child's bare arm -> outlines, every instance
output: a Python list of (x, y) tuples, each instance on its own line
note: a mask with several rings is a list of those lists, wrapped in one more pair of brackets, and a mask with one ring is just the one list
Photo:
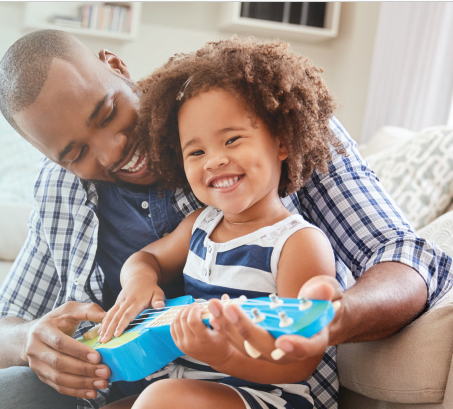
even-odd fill
[[(335, 277), (335, 261), (330, 244), (323, 234), (315, 229), (307, 228), (297, 232), (285, 243), (279, 260), (277, 280), (278, 296), (296, 298), (300, 287), (309, 279), (317, 275), (326, 275)], [(296, 382), (308, 378), (314, 371), (319, 364), (325, 351), (321, 351), (317, 356), (299, 362), (283, 365), (262, 360), (253, 359), (238, 352), (239, 351), (245, 352), (243, 346), (231, 339), (232, 343), (239, 349), (232, 353), (228, 360), (213, 368), (217, 370), (239, 378), (262, 383), (279, 383)], [(224, 316), (220, 314), (220, 321), (214, 319), (213, 325), (227, 336), (225, 329), (230, 325)], [(210, 310), (214, 313), (212, 306), (217, 304), (217, 301), (211, 301)]]
[(194, 212), (181, 222), (175, 231), (163, 238), (147, 246), (130, 257), (123, 266), (120, 277), (122, 289), (115, 304), (108, 312), (103, 322), (100, 332), (100, 342), (107, 342), (113, 335), (119, 336), (133, 319), (142, 311), (147, 308), (161, 308), (165, 306), (165, 296), (160, 286), (170, 281), (182, 273), (188, 255), (192, 228), (195, 221), (202, 209)]

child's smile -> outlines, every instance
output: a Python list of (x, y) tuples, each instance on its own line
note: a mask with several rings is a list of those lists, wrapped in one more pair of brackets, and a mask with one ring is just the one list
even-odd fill
[(272, 136), (268, 128), (261, 119), (255, 117), (247, 110), (243, 99), (220, 89), (214, 89), (198, 95), (184, 103), (179, 112), (178, 123), (185, 170), (189, 182), (196, 196), (202, 202), (223, 210), (226, 219), (238, 222), (262, 216), (253, 211), (250, 215), (248, 211), (258, 203), (278, 200), (278, 190), (282, 162), (287, 156), (287, 150), (276, 137)]

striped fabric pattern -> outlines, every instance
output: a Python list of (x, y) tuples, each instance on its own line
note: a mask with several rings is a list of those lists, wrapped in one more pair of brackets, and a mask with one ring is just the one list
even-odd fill
[[(425, 280), (429, 289), (428, 308), (439, 301), (452, 285), (452, 259), (433, 243), (418, 237), (402, 212), (383, 188), (376, 176), (358, 152), (357, 145), (336, 118), (332, 116), (329, 129), (341, 140), (348, 156), (341, 156), (332, 151), (332, 161), (326, 174), (315, 173), (298, 193), (281, 200), (291, 212), (297, 211), (308, 221), (319, 227), (328, 236), (335, 254), (337, 279), (345, 289), (348, 268), (357, 279), (370, 267), (385, 261), (401, 262), (415, 269)], [(97, 195), (95, 186), (89, 182), (84, 183), (72, 174), (47, 159), (42, 160), (34, 191), (35, 205), (29, 220), (29, 236), (0, 289), (0, 317), (21, 317), (29, 320), (37, 318), (68, 301), (91, 302), (102, 303), (103, 272), (94, 262), (97, 246)], [(337, 409), (338, 391), (334, 348), (329, 348), (323, 360), (324, 367), (318, 369), (309, 380), (317, 409)], [(202, 205), (193, 195), (177, 190), (173, 199), (173, 206), (181, 217), (185, 217)], [(100, 391), (95, 400), (79, 400), (78, 408), (98, 408), (104, 405), (109, 389)], [(92, 324), (82, 323), (75, 336), (85, 332)]]
[[(226, 293), (232, 298), (244, 295), (250, 298), (277, 293), (277, 266), (283, 246), (292, 234), (304, 228), (318, 228), (305, 221), (301, 215), (295, 214), (271, 226), (267, 226), (249, 234), (224, 243), (216, 243), (210, 240), (210, 235), (223, 217), (223, 212), (212, 207), (207, 207), (198, 217), (193, 227), (189, 253), (184, 270), (184, 276), (186, 284), (186, 293), (197, 299), (219, 298)], [(248, 387), (249, 398), (255, 401), (255, 405), (262, 400), (277, 408), (293, 408), (290, 404), (284, 401), (282, 396), (277, 397), (272, 392), (276, 387), (280, 389), (282, 393), (289, 393), (300, 396), (302, 404), (313, 403), (306, 382), (290, 385), (259, 385), (257, 390), (261, 392), (256, 395), (255, 386), (242, 380), (224, 375), (220, 383), (236, 382), (235, 388), (241, 395), (244, 387)], [(199, 374), (197, 379), (210, 380), (215, 379), (219, 376), (213, 369), (199, 361), (195, 361)], [(193, 369), (194, 360), (189, 358), (188, 363), (183, 365)], [(246, 404), (253, 408), (254, 406), (247, 400)], [(187, 359), (183, 356), (180, 361)], [(264, 408), (269, 407), (264, 403)], [(269, 391), (262, 389), (267, 387)]]

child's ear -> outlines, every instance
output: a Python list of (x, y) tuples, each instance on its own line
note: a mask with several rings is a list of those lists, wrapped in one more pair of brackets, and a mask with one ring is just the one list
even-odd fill
[(279, 142), (278, 153), (278, 159), (282, 161), (288, 158), (289, 154), (289, 152), (286, 146), (281, 142)]

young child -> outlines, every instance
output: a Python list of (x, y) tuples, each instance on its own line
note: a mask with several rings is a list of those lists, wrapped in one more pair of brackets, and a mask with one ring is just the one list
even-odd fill
[[(184, 273), (186, 293), (197, 299), (219, 298), (224, 294), (234, 297), (245, 295), (250, 298), (276, 293), (282, 297), (296, 297), (302, 284), (315, 275), (335, 275), (334, 256), (328, 240), (320, 230), (307, 222), (298, 214), (291, 214), (282, 203), (281, 198), (299, 189), (315, 170), (326, 172), (332, 144), (341, 152), (339, 144), (329, 130), (328, 122), (333, 113), (334, 103), (316, 68), (305, 59), (292, 53), (287, 44), (280, 42), (261, 43), (253, 39), (242, 40), (233, 39), (211, 43), (195, 53), (178, 55), (139, 84), (141, 103), (138, 131), (149, 135), (150, 168), (156, 173), (163, 188), (189, 188), (207, 207), (194, 212), (182, 222), (174, 232), (133, 255), (125, 264), (121, 273), (122, 290), (115, 305), (108, 313), (101, 329), (101, 341), (106, 342), (114, 335), (119, 336), (130, 321), (145, 308), (163, 306), (164, 296), (160, 286)], [(202, 308), (196, 303), (178, 313), (171, 326), (171, 334), (176, 344), (186, 355), (153, 376), (155, 380), (141, 395), (110, 404), (108, 408), (195, 408), (199, 409), (313, 408), (313, 398), (306, 382), (321, 361), (323, 355), (300, 362), (282, 365), (248, 357), (229, 343), (221, 332), (207, 328), (200, 320)]]

